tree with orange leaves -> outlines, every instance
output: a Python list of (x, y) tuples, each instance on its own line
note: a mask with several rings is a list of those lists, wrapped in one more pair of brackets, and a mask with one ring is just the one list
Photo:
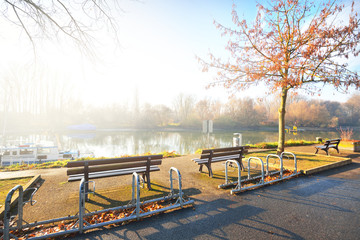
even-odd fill
[[(278, 152), (284, 152), (285, 132), (285, 109), (287, 97), (290, 90), (295, 92), (299, 89), (304, 89), (314, 93), (320, 90), (318, 83), (323, 84), (331, 84), (338, 90), (347, 90), (350, 86), (360, 89), (360, 82), (358, 73), (350, 70), (344, 60), (352, 56), (358, 56), (359, 52), (358, 45), (360, 41), (359, 22), (358, 14), (354, 7), (354, 2), (347, 8), (343, 5), (339, 5), (336, 0), (331, 0), (326, 3), (310, 2), (306, 0), (273, 0), (268, 7), (258, 4), (258, 9), (255, 21), (250, 25), (244, 20), (240, 20), (234, 6), (232, 13), (233, 21), (235, 28), (229, 28), (215, 22), (216, 27), (221, 30), (222, 34), (230, 38), (226, 49), (230, 52), (231, 58), (226, 62), (210, 53), (210, 61), (205, 61), (199, 58), (205, 72), (211, 67), (218, 70), (216, 81), (210, 85), (220, 85), (226, 88), (237, 90), (243, 90), (250, 86), (258, 84), (262, 82), (269, 86), (270, 91), (274, 93), (280, 93), (281, 97), (279, 112), (279, 129)], [(345, 10), (349, 10), (346, 21), (339, 17)]]

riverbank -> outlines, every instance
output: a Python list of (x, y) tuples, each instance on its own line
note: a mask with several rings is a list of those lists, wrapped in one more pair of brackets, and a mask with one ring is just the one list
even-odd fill
[[(166, 126), (164, 127), (140, 128), (133, 127), (115, 128), (103, 128), (99, 127), (94, 130), (71, 130), (67, 128), (47, 129), (42, 128), (22, 129), (18, 128), (14, 129), (6, 129), (5, 134), (15, 134), (24, 133), (28, 134), (35, 133), (47, 133), (51, 134), (56, 133), (85, 133), (108, 132), (165, 132), (202, 132), (202, 126), (196, 127), (170, 126)], [(214, 133), (219, 132), (231, 132), (236, 133), (244, 131), (249, 131), (272, 132), (278, 132), (278, 126), (258, 126), (240, 127), (232, 128), (234, 127), (224, 128), (218, 128), (214, 125)], [(334, 132), (339, 132), (340, 126), (332, 128), (326, 127), (327, 128), (313, 127), (306, 127), (298, 126), (299, 131), (304, 131), (327, 132), (327, 131)], [(341, 126), (342, 129), (352, 129), (355, 133), (360, 131), (360, 126)]]

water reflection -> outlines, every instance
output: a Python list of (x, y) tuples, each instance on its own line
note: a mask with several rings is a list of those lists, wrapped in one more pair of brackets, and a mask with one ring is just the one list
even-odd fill
[[(3, 136), (2, 141), (11, 142), (17, 142), (21, 143), (28, 142), (51, 141), (58, 145), (62, 150), (77, 149), (82, 153), (92, 152), (98, 157), (102, 156), (107, 157), (118, 156), (128, 154), (139, 154), (147, 152), (157, 153), (164, 151), (175, 151), (181, 154), (186, 154), (193, 153), (199, 148), (222, 147), (232, 146), (233, 132), (216, 132), (212, 134), (204, 134), (200, 132), (167, 132), (145, 131), (102, 131), (88, 133), (69, 132), (63, 133), (23, 134), (7, 136), (5, 140)], [(278, 137), (276, 132), (242, 131), (242, 144), (262, 142), (276, 142)], [(287, 134), (285, 139), (306, 140), (315, 140), (316, 137), (331, 138), (338, 138), (340, 133), (336, 132), (304, 131), (297, 134), (298, 135)], [(360, 139), (360, 132), (354, 132), (353, 139)]]

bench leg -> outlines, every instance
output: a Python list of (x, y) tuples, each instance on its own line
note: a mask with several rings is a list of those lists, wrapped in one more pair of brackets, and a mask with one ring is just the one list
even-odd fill
[(213, 177), (213, 172), (212, 171), (211, 164), (209, 168), (208, 166), (209, 173), (209, 177), (213, 178), (211, 177)]
[(146, 174), (144, 173), (143, 172), (142, 177), (144, 182), (146, 182)]
[(201, 164), (199, 168), (199, 172), (202, 172), (202, 169), (204, 165), (207, 167), (208, 171), (209, 177), (212, 177), (213, 176), (212, 172), (211, 165), (210, 166), (207, 164)]
[(85, 187), (85, 201), (88, 202), (89, 200), (89, 196), (87, 195), (89, 195), (88, 191), (89, 193), (89, 188), (88, 181), (86, 181), (85, 184), (84, 189)]
[[(244, 166), (242, 160), (242, 159), (238, 160), (235, 160), (239, 163), (240, 169), (241, 170), (245, 169), (244, 168)], [(235, 168), (236, 166), (237, 165), (233, 166), (232, 163), (230, 163), (229, 166), (231, 166)]]
[(143, 173), (143, 178), (144, 182), (148, 183), (147, 184), (148, 190), (152, 190), (151, 189), (150, 174), (148, 173)]
[(208, 165), (210, 164), (206, 164), (206, 166), (208, 169), (208, 173), (209, 177), (211, 177), (212, 179), (213, 175), (211, 165), (212, 164)]

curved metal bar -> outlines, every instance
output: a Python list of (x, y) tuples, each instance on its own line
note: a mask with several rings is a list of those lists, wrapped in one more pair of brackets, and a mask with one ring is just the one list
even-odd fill
[[(139, 175), (135, 172), (133, 172), (132, 181), (132, 202), (136, 201), (136, 207), (135, 210), (136, 218), (139, 219), (140, 219), (140, 186)], [(135, 199), (135, 191), (136, 193), (136, 200)]]
[[(225, 163), (225, 184), (222, 184), (217, 187), (220, 188), (225, 188), (234, 185), (236, 185), (234, 189), (231, 190), (231, 193), (239, 191), (241, 191), (241, 169), (240, 164), (238, 161), (234, 160), (227, 160)], [(232, 163), (233, 163), (237, 165), (238, 169), (238, 181), (232, 182), (229, 181), (228, 176), (228, 166)]]
[[(79, 232), (82, 233), (83, 231), (84, 223), (84, 219), (83, 219), (85, 212), (85, 202), (86, 198), (85, 187), (85, 178), (83, 177), (80, 182), (79, 189), (79, 213), (78, 217), (79, 217), (78, 221), (79, 225)], [(76, 225), (75, 223), (74, 226)]]
[(178, 169), (174, 167), (171, 167), (169, 171), (170, 175), (170, 195), (173, 196), (174, 196), (173, 181), (173, 177), (172, 173), (175, 172), (177, 173), (178, 178), (179, 192), (179, 196), (180, 206), (183, 207), (182, 185), (181, 180), (181, 175)]
[[(235, 163), (237, 165), (238, 169), (238, 185), (240, 185), (241, 180), (241, 168), (240, 163), (236, 160), (227, 160), (225, 166), (225, 171), (226, 183), (228, 183), (228, 165), (231, 163)], [(238, 186), (240, 187), (242, 186)]]
[(31, 195), (30, 198), (30, 200), (28, 201), (23, 202), (23, 204), (25, 204), (29, 202), (30, 202), (31, 206), (32, 206), (38, 202), (35, 200), (33, 200), (33, 196), (34, 196), (38, 189), (39, 188), (33, 187), (35, 188), (29, 188), (24, 191), (25, 192), (29, 190), (34, 190)]
[(294, 153), (288, 152), (282, 152), (280, 156), (282, 160), (283, 158), (283, 156), (286, 155), (292, 155), (294, 159), (294, 173), (297, 174), (297, 162), (296, 155)]
[(90, 191), (90, 186), (89, 189), (88, 193), (90, 193), (94, 195), (95, 195), (95, 190), (96, 186), (95, 181), (88, 181), (88, 183), (93, 183), (93, 189), (94, 190)]
[(282, 177), (283, 167), (282, 160), (278, 155), (274, 154), (268, 154), (266, 158), (266, 175), (269, 175), (269, 158), (272, 157), (278, 158), (280, 161), (280, 174)]
[(226, 177), (225, 181), (227, 185), (229, 183), (228, 178), (228, 164), (233, 163), (235, 163), (237, 165), (238, 169), (238, 179), (237, 184), (234, 189), (231, 190), (231, 194), (235, 193), (233, 192), (241, 191), (241, 167), (239, 162), (235, 160), (227, 160), (225, 164), (225, 177)]
[(10, 210), (11, 205), (11, 201), (12, 197), (16, 190), (19, 190), (18, 203), (18, 212), (17, 229), (21, 231), (23, 219), (23, 187), (20, 185), (18, 185), (16, 186), (10, 190), (6, 197), (5, 203), (4, 220), (4, 232), (3, 234), (4, 240), (9, 240), (10, 238), (10, 228), (11, 208)]
[(257, 160), (259, 160), (261, 164), (261, 173), (262, 171), (261, 178), (261, 182), (263, 185), (264, 181), (264, 164), (262, 160), (260, 159), (262, 158), (256, 157), (251, 157), (247, 159), (248, 163), (248, 179), (250, 179), (250, 163), (252, 159)]

